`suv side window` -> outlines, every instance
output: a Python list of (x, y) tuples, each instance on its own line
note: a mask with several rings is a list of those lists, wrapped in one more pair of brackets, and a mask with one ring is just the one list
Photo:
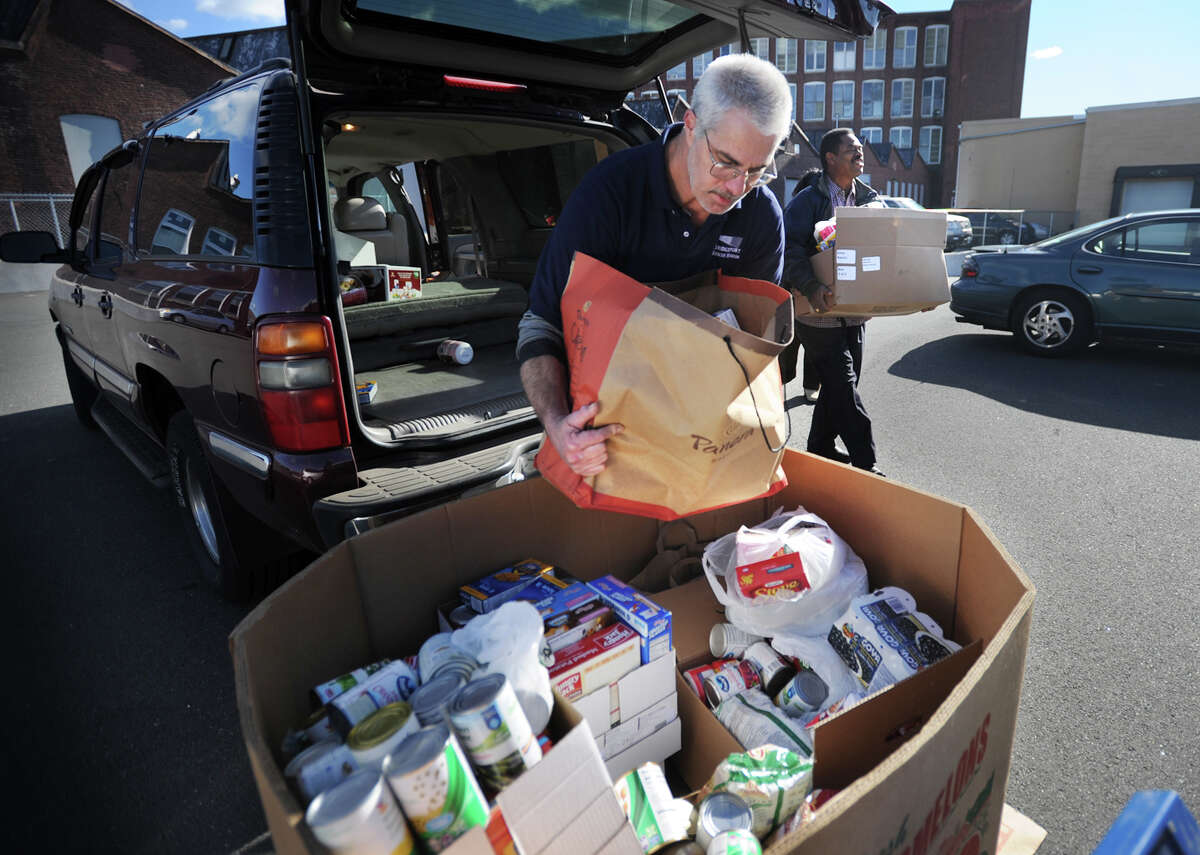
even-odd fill
[(261, 80), (219, 95), (159, 128), (151, 139), (138, 205), (136, 240), (138, 257), (190, 256), (224, 260), (234, 257), (252, 262), (255, 258), (252, 210), (255, 122), (262, 84)]
[(103, 185), (100, 212), (100, 232), (96, 250), (96, 260), (103, 263), (116, 264), (122, 262), (127, 255), (129, 247), (130, 217), (133, 190), (135, 186), (138, 168), (136, 159), (125, 165), (107, 170)]
[(74, 237), (74, 243), (75, 249), (82, 253), (86, 252), (92, 231), (93, 219), (96, 211), (97, 201), (100, 195), (99, 181), (88, 198), (85, 209)]

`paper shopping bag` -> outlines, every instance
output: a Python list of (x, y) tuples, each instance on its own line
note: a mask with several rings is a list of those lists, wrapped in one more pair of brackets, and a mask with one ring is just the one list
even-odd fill
[[(561, 303), (572, 410), (598, 400), (600, 407), (593, 424), (622, 423), (624, 431), (607, 441), (608, 462), (604, 472), (588, 478), (575, 474), (546, 439), (535, 460), (541, 474), (579, 505), (668, 520), (772, 494), (787, 485), (780, 461), (787, 438), (787, 415), (777, 356), (792, 340), (794, 317), (790, 293), (769, 282), (726, 276), (714, 270), (677, 283), (647, 286), (582, 253), (576, 253)], [(732, 309), (740, 330), (712, 316), (721, 309)]]

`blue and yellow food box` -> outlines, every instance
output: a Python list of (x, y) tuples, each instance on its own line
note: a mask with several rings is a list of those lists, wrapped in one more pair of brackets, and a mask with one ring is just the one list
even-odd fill
[(654, 603), (631, 587), (612, 576), (608, 575), (587, 583), (613, 611), (619, 619), (637, 632), (641, 638), (641, 664), (647, 664), (672, 649), (672, 619), (671, 612)]
[(571, 584), (553, 576), (554, 566), (532, 559), (526, 559), (487, 576), (474, 583), (460, 587), (460, 599), (472, 610), (481, 614), (493, 611), (505, 603), (518, 598), (535, 602), (551, 597)]

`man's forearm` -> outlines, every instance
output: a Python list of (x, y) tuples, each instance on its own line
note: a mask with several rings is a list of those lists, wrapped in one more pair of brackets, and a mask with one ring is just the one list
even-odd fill
[(528, 359), (521, 364), (520, 375), (527, 398), (544, 426), (548, 426), (563, 419), (570, 411), (567, 399), (567, 374), (565, 365), (556, 357), (549, 355), (543, 355)]

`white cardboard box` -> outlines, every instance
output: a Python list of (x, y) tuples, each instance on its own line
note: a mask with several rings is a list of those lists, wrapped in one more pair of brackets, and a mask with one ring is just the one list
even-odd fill
[(605, 764), (610, 776), (615, 780), (646, 762), (662, 763), (666, 758), (680, 751), (682, 744), (682, 723), (677, 716), (670, 722), (613, 757), (606, 759)]
[(574, 708), (588, 723), (593, 733), (598, 739), (619, 722), (629, 721), (658, 702), (675, 693), (674, 675), (676, 658), (674, 648), (665, 655), (632, 671), (614, 683), (572, 701)]

